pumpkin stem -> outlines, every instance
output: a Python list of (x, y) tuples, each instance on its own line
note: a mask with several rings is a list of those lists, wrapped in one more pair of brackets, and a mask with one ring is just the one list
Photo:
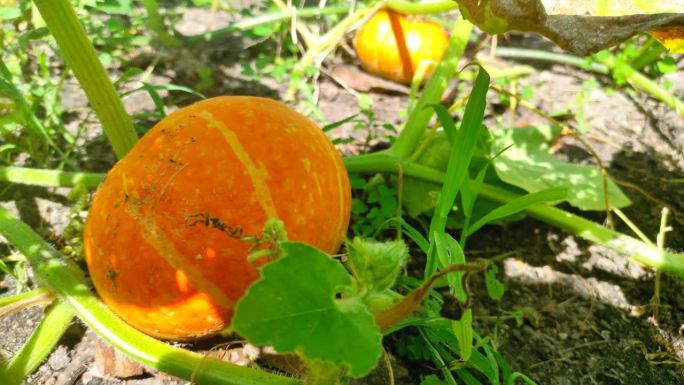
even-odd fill
[(403, 75), (404, 80), (408, 82), (413, 78), (414, 71), (411, 60), (410, 53), (406, 44), (406, 38), (401, 24), (401, 20), (404, 16), (390, 10), (388, 13), (395, 41), (399, 52)]

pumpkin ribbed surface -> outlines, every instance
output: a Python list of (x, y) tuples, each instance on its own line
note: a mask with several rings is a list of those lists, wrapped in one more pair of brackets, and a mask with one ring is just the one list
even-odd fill
[(113, 167), (96, 193), (87, 220), (84, 237), (87, 264), (95, 287), (106, 304), (130, 324), (150, 335), (165, 339), (183, 340), (214, 334), (229, 325), (235, 304), (259, 274), (246, 258), (251, 245), (228, 235), (225, 228), (205, 224), (207, 215), (232, 228), (240, 227), (245, 235), (260, 235), (267, 218), (278, 218), (284, 222), (290, 240), (303, 241), (329, 253), (337, 252), (348, 226), (351, 197), (348, 178), (340, 157), (320, 128), (282, 103), (265, 98), (232, 96), (209, 99), (179, 110), (165, 118), (149, 131), (128, 154)]
[(442, 27), (436, 23), (386, 10), (380, 10), (361, 26), (355, 37), (355, 49), (362, 68), (369, 72), (400, 83), (410, 83), (416, 70), (422, 61), (440, 62), (448, 43), (448, 35)]

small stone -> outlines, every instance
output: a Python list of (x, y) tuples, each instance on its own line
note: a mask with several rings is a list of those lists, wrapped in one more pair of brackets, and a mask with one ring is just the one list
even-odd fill
[(122, 353), (103, 342), (98, 339), (96, 343), (95, 356), (95, 363), (99, 372), (106, 376), (122, 378), (127, 378), (141, 375), (145, 373), (144, 367), (139, 363), (129, 358)]
[(63, 370), (68, 364), (70, 360), (69, 354), (65, 346), (60, 345), (49, 358), (48, 363), (51, 369), (56, 372)]

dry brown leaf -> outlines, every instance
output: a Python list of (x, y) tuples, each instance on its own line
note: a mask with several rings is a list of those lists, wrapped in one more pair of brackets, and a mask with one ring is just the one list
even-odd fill
[[(681, 0), (674, 0), (660, 8), (655, 8), (662, 2), (654, 1), (639, 1), (617, 0), (600, 2), (596, 0), (563, 1), (553, 0), (458, 0), (461, 10), (465, 17), (487, 33), (496, 34), (514, 30), (524, 32), (534, 32), (549, 38), (562, 48), (578, 55), (584, 56), (620, 43), (640, 32), (651, 32), (674, 52), (684, 52), (683, 45), (684, 13), (662, 13), (644, 14), (659, 9), (683, 11), (684, 7)], [(636, 12), (640, 14), (626, 14)]]
[(325, 72), (337, 83), (346, 88), (350, 88), (356, 91), (365, 92), (380, 92), (402, 94), (408, 94), (410, 90), (407, 86), (387, 80), (381, 78), (367, 73), (361, 70), (358, 66), (348, 65), (336, 65)]
[(453, 264), (446, 267), (423, 282), (420, 286), (409, 293), (389, 309), (375, 315), (375, 321), (381, 331), (385, 331), (397, 323), (403, 320), (414, 312), (419, 306), (427, 293), (436, 280), (449, 273), (461, 271), (470, 272), (483, 271), (487, 266), (487, 261), (483, 260), (476, 260), (478, 261), (459, 264)]

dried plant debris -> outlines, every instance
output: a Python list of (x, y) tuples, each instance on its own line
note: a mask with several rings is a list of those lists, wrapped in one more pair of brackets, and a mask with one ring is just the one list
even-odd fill
[(674, 0), (667, 3), (646, 0), (638, 1), (616, 0), (610, 1), (588, 0), (580, 0), (569, 2), (554, 0), (459, 0), (460, 9), (464, 16), (487, 33), (496, 34), (512, 31), (531, 32), (540, 34), (550, 39), (562, 48), (580, 56), (584, 56), (617, 44), (641, 32), (650, 32), (673, 52), (684, 52), (684, 0)]

